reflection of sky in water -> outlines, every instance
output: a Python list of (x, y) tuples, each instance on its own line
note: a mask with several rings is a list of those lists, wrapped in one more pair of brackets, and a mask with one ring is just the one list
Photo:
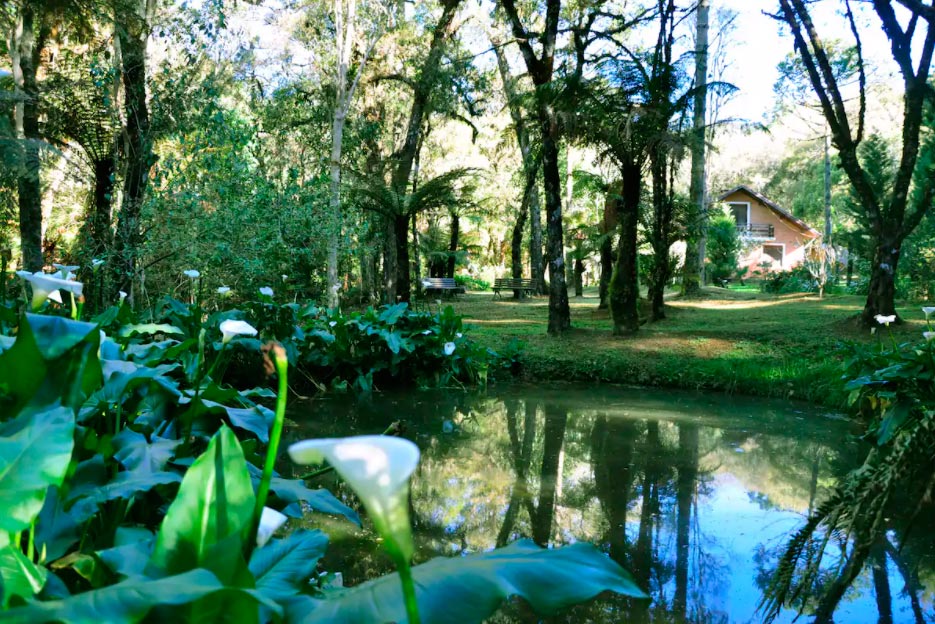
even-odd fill
[[(652, 464), (655, 468), (658, 503), (652, 523), (650, 592), (660, 609), (652, 612), (651, 621), (658, 624), (680, 621), (668, 611), (676, 592), (678, 510), (676, 502), (683, 427), (693, 428), (697, 474), (692, 497), (689, 537), (687, 601), (689, 622), (757, 623), (763, 571), (772, 569), (789, 536), (802, 525), (809, 502), (809, 478), (814, 479), (818, 500), (827, 493), (841, 470), (829, 458), (848, 460), (849, 435), (845, 424), (781, 403), (733, 398), (725, 405), (721, 397), (603, 387), (578, 391), (536, 391), (535, 396), (499, 389), (472, 400), (456, 393), (420, 393), (369, 406), (351, 408), (352, 422), (363, 431), (383, 430), (389, 418), (405, 415), (407, 434), (423, 448), (422, 464), (413, 481), (413, 505), (419, 561), (438, 555), (454, 556), (493, 549), (518, 481), (515, 471), (515, 451), (507, 432), (507, 402), (514, 400), (515, 434), (524, 435), (523, 400), (537, 401), (533, 446), (527, 473), (527, 488), (535, 501), (544, 484), (556, 485), (554, 479), (542, 480), (546, 405), (561, 404), (560, 412), (569, 414), (562, 445), (561, 476), (550, 534), (553, 544), (592, 541), (607, 549), (615, 533), (609, 525), (606, 492), (602, 497), (596, 474), (601, 469), (592, 438), (603, 418), (611, 454), (604, 457), (604, 468), (611, 467), (611, 492), (629, 491), (626, 509), (626, 553), (634, 558), (640, 530), (644, 486)], [(877, 623), (878, 614), (871, 573), (864, 571), (835, 612), (835, 624)], [(888, 571), (894, 624), (915, 622), (901, 574), (888, 558)], [(533, 523), (524, 504), (520, 506), (508, 540), (531, 536)], [(930, 530), (918, 529), (924, 534), (922, 560), (924, 568), (933, 568)], [(328, 434), (328, 418), (317, 408), (316, 436)], [(333, 423), (345, 432), (349, 413), (337, 409)], [(648, 422), (660, 423), (654, 446), (647, 440)], [(348, 552), (336, 569), (361, 559), (359, 552)], [(923, 596), (922, 607), (928, 617), (933, 617), (932, 604)], [(446, 432), (440, 425), (450, 418), (460, 425)], [(784, 612), (777, 622), (792, 623), (795, 613)], [(461, 427), (464, 413), (471, 414), (471, 427)], [(630, 485), (620, 483), (628, 469)], [(615, 612), (627, 621), (627, 610)], [(591, 622), (590, 615), (575, 622)]]

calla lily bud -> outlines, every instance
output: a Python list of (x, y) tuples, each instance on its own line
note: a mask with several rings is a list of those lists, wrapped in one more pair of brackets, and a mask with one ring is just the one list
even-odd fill
[(289, 447), (289, 456), (298, 464), (317, 464), (327, 461), (353, 489), (365, 507), (390, 554), (409, 561), (414, 551), (408, 510), (409, 480), (419, 462), (419, 449), (412, 441), (390, 436), (355, 436), (345, 438), (315, 439), (298, 442)]

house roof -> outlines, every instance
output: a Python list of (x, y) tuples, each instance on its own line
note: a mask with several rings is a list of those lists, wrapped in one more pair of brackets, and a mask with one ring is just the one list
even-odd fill
[(781, 217), (791, 222), (807, 232), (816, 236), (821, 236), (820, 232), (792, 214), (780, 206), (746, 185), (739, 185), (719, 195), (718, 201), (722, 201), (735, 192), (742, 191), (753, 197), (775, 212)]

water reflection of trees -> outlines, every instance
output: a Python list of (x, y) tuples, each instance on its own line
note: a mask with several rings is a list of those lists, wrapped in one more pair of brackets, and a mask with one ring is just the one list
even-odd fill
[[(626, 417), (612, 410), (582, 410), (571, 404), (528, 396), (503, 398), (460, 398), (455, 401), (425, 400), (422, 406), (402, 406), (397, 410), (360, 409), (337, 417), (335, 427), (344, 433), (350, 419), (361, 432), (377, 431), (402, 412), (410, 429), (407, 433), (423, 448), (423, 461), (413, 482), (412, 511), (419, 560), (483, 551), (526, 536), (545, 546), (583, 539), (603, 546), (611, 557), (633, 573), (652, 600), (642, 602), (612, 596), (550, 621), (600, 622), (716, 623), (732, 619), (725, 609), (733, 578), (719, 541), (722, 534), (699, 521), (699, 508), (712, 498), (719, 479), (728, 472), (761, 509), (805, 513), (815, 505), (856, 460), (856, 452), (841, 443), (842, 435), (824, 445), (812, 423), (807, 431), (785, 433), (774, 415), (761, 428), (745, 420), (738, 426), (707, 427), (703, 421)], [(898, 536), (876, 556), (877, 572), (866, 579), (861, 591), (877, 597), (880, 607), (902, 588), (890, 587), (890, 571), (897, 570), (912, 590), (914, 612), (925, 614), (923, 587), (931, 587), (923, 544), (931, 549), (931, 539), (920, 540), (920, 549)], [(371, 535), (357, 536), (336, 568), (345, 570), (350, 584), (388, 568)], [(778, 553), (765, 547), (758, 554), (761, 587)], [(316, 435), (329, 435), (326, 424)]]

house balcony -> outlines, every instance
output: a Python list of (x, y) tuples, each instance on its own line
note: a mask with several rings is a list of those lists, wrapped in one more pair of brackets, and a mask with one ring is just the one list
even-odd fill
[(774, 224), (763, 224), (751, 223), (749, 224), (736, 226), (738, 234), (742, 237), (757, 239), (775, 239)]

